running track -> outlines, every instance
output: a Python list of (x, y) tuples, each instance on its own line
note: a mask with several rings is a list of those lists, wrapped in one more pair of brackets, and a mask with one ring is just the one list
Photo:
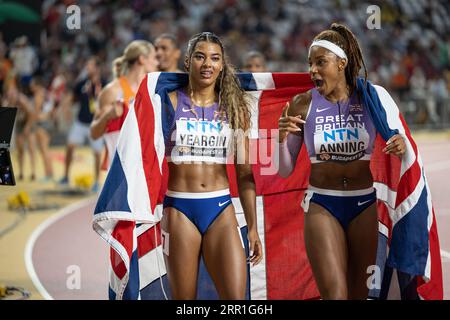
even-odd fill
[[(108, 248), (105, 242), (93, 231), (91, 226), (92, 214), (96, 199), (92, 198), (67, 208), (49, 219), (36, 229), (28, 242), (25, 254), (27, 269), (35, 285), (45, 299), (107, 299), (108, 277)], [(421, 152), (432, 194), (440, 240), (444, 281), (444, 299), (450, 299), (450, 236), (447, 231), (450, 223), (450, 140), (444, 141), (418, 142)], [(72, 281), (74, 273), (79, 273), (80, 277), (79, 288), (68, 289), (67, 284), (77, 285)]]

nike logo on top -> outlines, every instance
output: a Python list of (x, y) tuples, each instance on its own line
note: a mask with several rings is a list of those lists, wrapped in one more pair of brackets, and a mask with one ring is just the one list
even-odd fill
[(317, 109), (318, 114), (319, 113), (327, 110), (331, 108), (329, 107), (325, 108), (322, 109), (318, 108)]
[(188, 112), (192, 110), (190, 109), (182, 108), (183, 113), (184, 112)]
[(218, 203), (219, 207), (220, 207), (224, 206), (224, 205), (230, 201), (231, 200), (228, 200), (226, 201), (222, 203), (223, 202), (219, 202), (219, 205)]
[(361, 206), (371, 201), (372, 200), (366, 200), (368, 201), (364, 201), (362, 202), (358, 201), (358, 206)]

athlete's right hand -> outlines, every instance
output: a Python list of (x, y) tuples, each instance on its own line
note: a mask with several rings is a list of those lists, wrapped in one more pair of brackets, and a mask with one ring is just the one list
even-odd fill
[(293, 133), (301, 131), (300, 125), (304, 124), (305, 122), (302, 118), (301, 120), (301, 115), (293, 116), (288, 116), (289, 102), (287, 102), (285, 107), (283, 109), (281, 117), (280, 117), (278, 122), (279, 126), (279, 143), (281, 143), (285, 141), (289, 133)]
[(124, 103), (123, 99), (117, 99), (111, 104), (107, 106), (107, 108), (106, 112), (108, 116), (108, 119), (114, 119), (119, 117), (123, 114), (124, 108), (123, 103), (124, 105)]

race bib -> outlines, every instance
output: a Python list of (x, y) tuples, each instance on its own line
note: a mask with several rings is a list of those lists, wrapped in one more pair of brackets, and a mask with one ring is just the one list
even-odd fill
[(365, 154), (365, 150), (369, 147), (370, 137), (368, 132), (364, 126), (359, 126), (355, 127), (350, 127), (334, 129), (326, 129), (322, 131), (318, 131), (314, 133), (314, 143), (317, 160), (324, 161), (353, 161), (362, 158)]
[(227, 123), (218, 121), (198, 120), (183, 120), (176, 120), (176, 129), (175, 144), (171, 155), (172, 161), (199, 161), (206, 162), (225, 163), (228, 156), (228, 152), (232, 138), (232, 131)]

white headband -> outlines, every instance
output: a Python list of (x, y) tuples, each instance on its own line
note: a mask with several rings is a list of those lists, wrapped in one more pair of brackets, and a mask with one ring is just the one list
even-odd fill
[(311, 49), (313, 46), (317, 46), (325, 48), (329, 50), (335, 54), (339, 57), (348, 60), (347, 56), (344, 51), (340, 47), (333, 43), (327, 40), (315, 40), (311, 45), (309, 51), (309, 55), (311, 50)]

